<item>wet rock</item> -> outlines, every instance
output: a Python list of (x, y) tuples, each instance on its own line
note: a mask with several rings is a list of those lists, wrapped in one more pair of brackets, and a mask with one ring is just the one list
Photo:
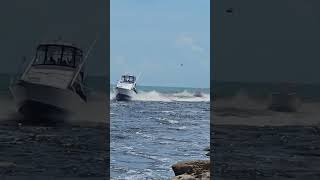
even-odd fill
[(175, 174), (175, 177), (171, 178), (171, 180), (186, 180), (201, 179), (205, 180), (206, 179), (210, 179), (210, 160), (191, 160), (189, 161), (182, 161), (177, 163), (172, 166), (172, 168)]
[(191, 175), (180, 175), (178, 176), (173, 177), (169, 180), (196, 180), (194, 179), (196, 178)]

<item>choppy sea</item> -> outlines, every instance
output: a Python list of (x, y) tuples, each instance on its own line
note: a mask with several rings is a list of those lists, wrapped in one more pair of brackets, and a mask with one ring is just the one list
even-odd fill
[[(213, 112), (211, 128), (211, 152), (212, 150), (211, 158), (214, 164), (212, 170), (212, 174), (213, 179), (221, 180), (242, 179), (304, 179), (319, 179), (319, 164), (320, 160), (318, 152), (320, 145), (319, 141), (320, 133), (319, 128), (320, 124), (319, 117), (320, 100), (319, 96), (320, 84), (299, 84), (291, 85), (280, 83), (262, 83), (216, 82), (213, 89), (215, 97), (213, 102), (212, 111)], [(280, 92), (284, 90), (286, 92), (295, 92), (301, 101), (301, 103), (296, 112), (281, 112), (273, 111), (268, 108), (270, 103), (270, 94), (274, 92)]]
[[(175, 175), (170, 166), (179, 161), (197, 159), (210, 159), (206, 155), (204, 149), (209, 146), (210, 136), (210, 124), (209, 120), (210, 110), (210, 100), (209, 89), (180, 88), (162, 87), (140, 87), (138, 89), (138, 94), (131, 102), (118, 102), (114, 100), (114, 95), (112, 87), (110, 90), (110, 98), (111, 102), (110, 117), (111, 135), (110, 154), (111, 162), (110, 171), (112, 179), (167, 179)], [(195, 97), (194, 94), (197, 90), (203, 93), (203, 97)]]

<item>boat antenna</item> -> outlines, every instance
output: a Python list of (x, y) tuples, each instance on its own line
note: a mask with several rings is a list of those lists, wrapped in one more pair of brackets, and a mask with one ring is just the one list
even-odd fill
[(89, 48), (84, 58), (84, 61), (82, 62), (85, 62), (89, 55), (92, 49), (96, 43), (98, 39), (98, 35), (97, 34), (95, 39)]
[(141, 73), (141, 71), (138, 76), (136, 82), (135, 80), (135, 84), (136, 84), (140, 77)]
[(92, 49), (96, 43), (98, 39), (98, 35), (97, 33), (96, 37), (87, 51), (87, 52), (83, 60), (79, 65), (76, 72), (75, 73), (72, 80), (71, 79), (70, 86), (72, 86), (76, 78), (77, 77), (81, 70), (83, 65), (85, 64), (88, 57)]

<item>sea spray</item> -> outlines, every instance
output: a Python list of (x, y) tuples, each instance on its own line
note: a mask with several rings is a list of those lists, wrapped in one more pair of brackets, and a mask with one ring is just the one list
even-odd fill
[(0, 95), (0, 120), (7, 120), (12, 118), (12, 117), (16, 112), (16, 108), (13, 100), (10, 96), (4, 95)]
[(109, 123), (108, 119), (107, 118), (106, 111), (105, 107), (107, 107), (107, 101), (105, 101), (105, 100), (107, 96), (105, 93), (97, 92), (90, 92), (92, 93), (88, 94), (88, 99), (86, 104), (83, 108), (76, 112), (70, 117), (68, 121), (73, 124), (76, 124), (90, 126), (95, 126), (101, 124)]
[[(206, 93), (202, 93), (203, 96), (201, 97), (195, 97), (193, 93), (186, 90), (182, 91), (183, 92), (171, 93), (165, 93), (154, 90), (150, 90), (152, 91), (139, 91), (138, 94), (134, 95), (132, 100), (137, 101), (153, 101), (172, 102), (176, 101), (193, 102), (209, 102), (210, 100), (210, 94)], [(115, 96), (114, 92), (111, 91), (110, 94), (110, 100), (114, 100)]]

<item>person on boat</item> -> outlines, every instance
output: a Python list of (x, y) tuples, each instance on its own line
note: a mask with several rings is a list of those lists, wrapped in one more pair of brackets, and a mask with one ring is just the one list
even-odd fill
[(71, 59), (67, 58), (67, 64), (70, 66), (72, 66), (73, 62), (71, 58), (69, 58)]
[(60, 58), (58, 58), (56, 64), (61, 65), (62, 63), (62, 59)]
[(134, 77), (132, 76), (129, 77), (130, 83), (134, 83)]
[(61, 65), (68, 65), (68, 63), (67, 59), (63, 58), (61, 62)]
[(56, 64), (56, 59), (55, 61), (51, 55), (50, 59), (49, 63), (50, 61), (50, 64)]

